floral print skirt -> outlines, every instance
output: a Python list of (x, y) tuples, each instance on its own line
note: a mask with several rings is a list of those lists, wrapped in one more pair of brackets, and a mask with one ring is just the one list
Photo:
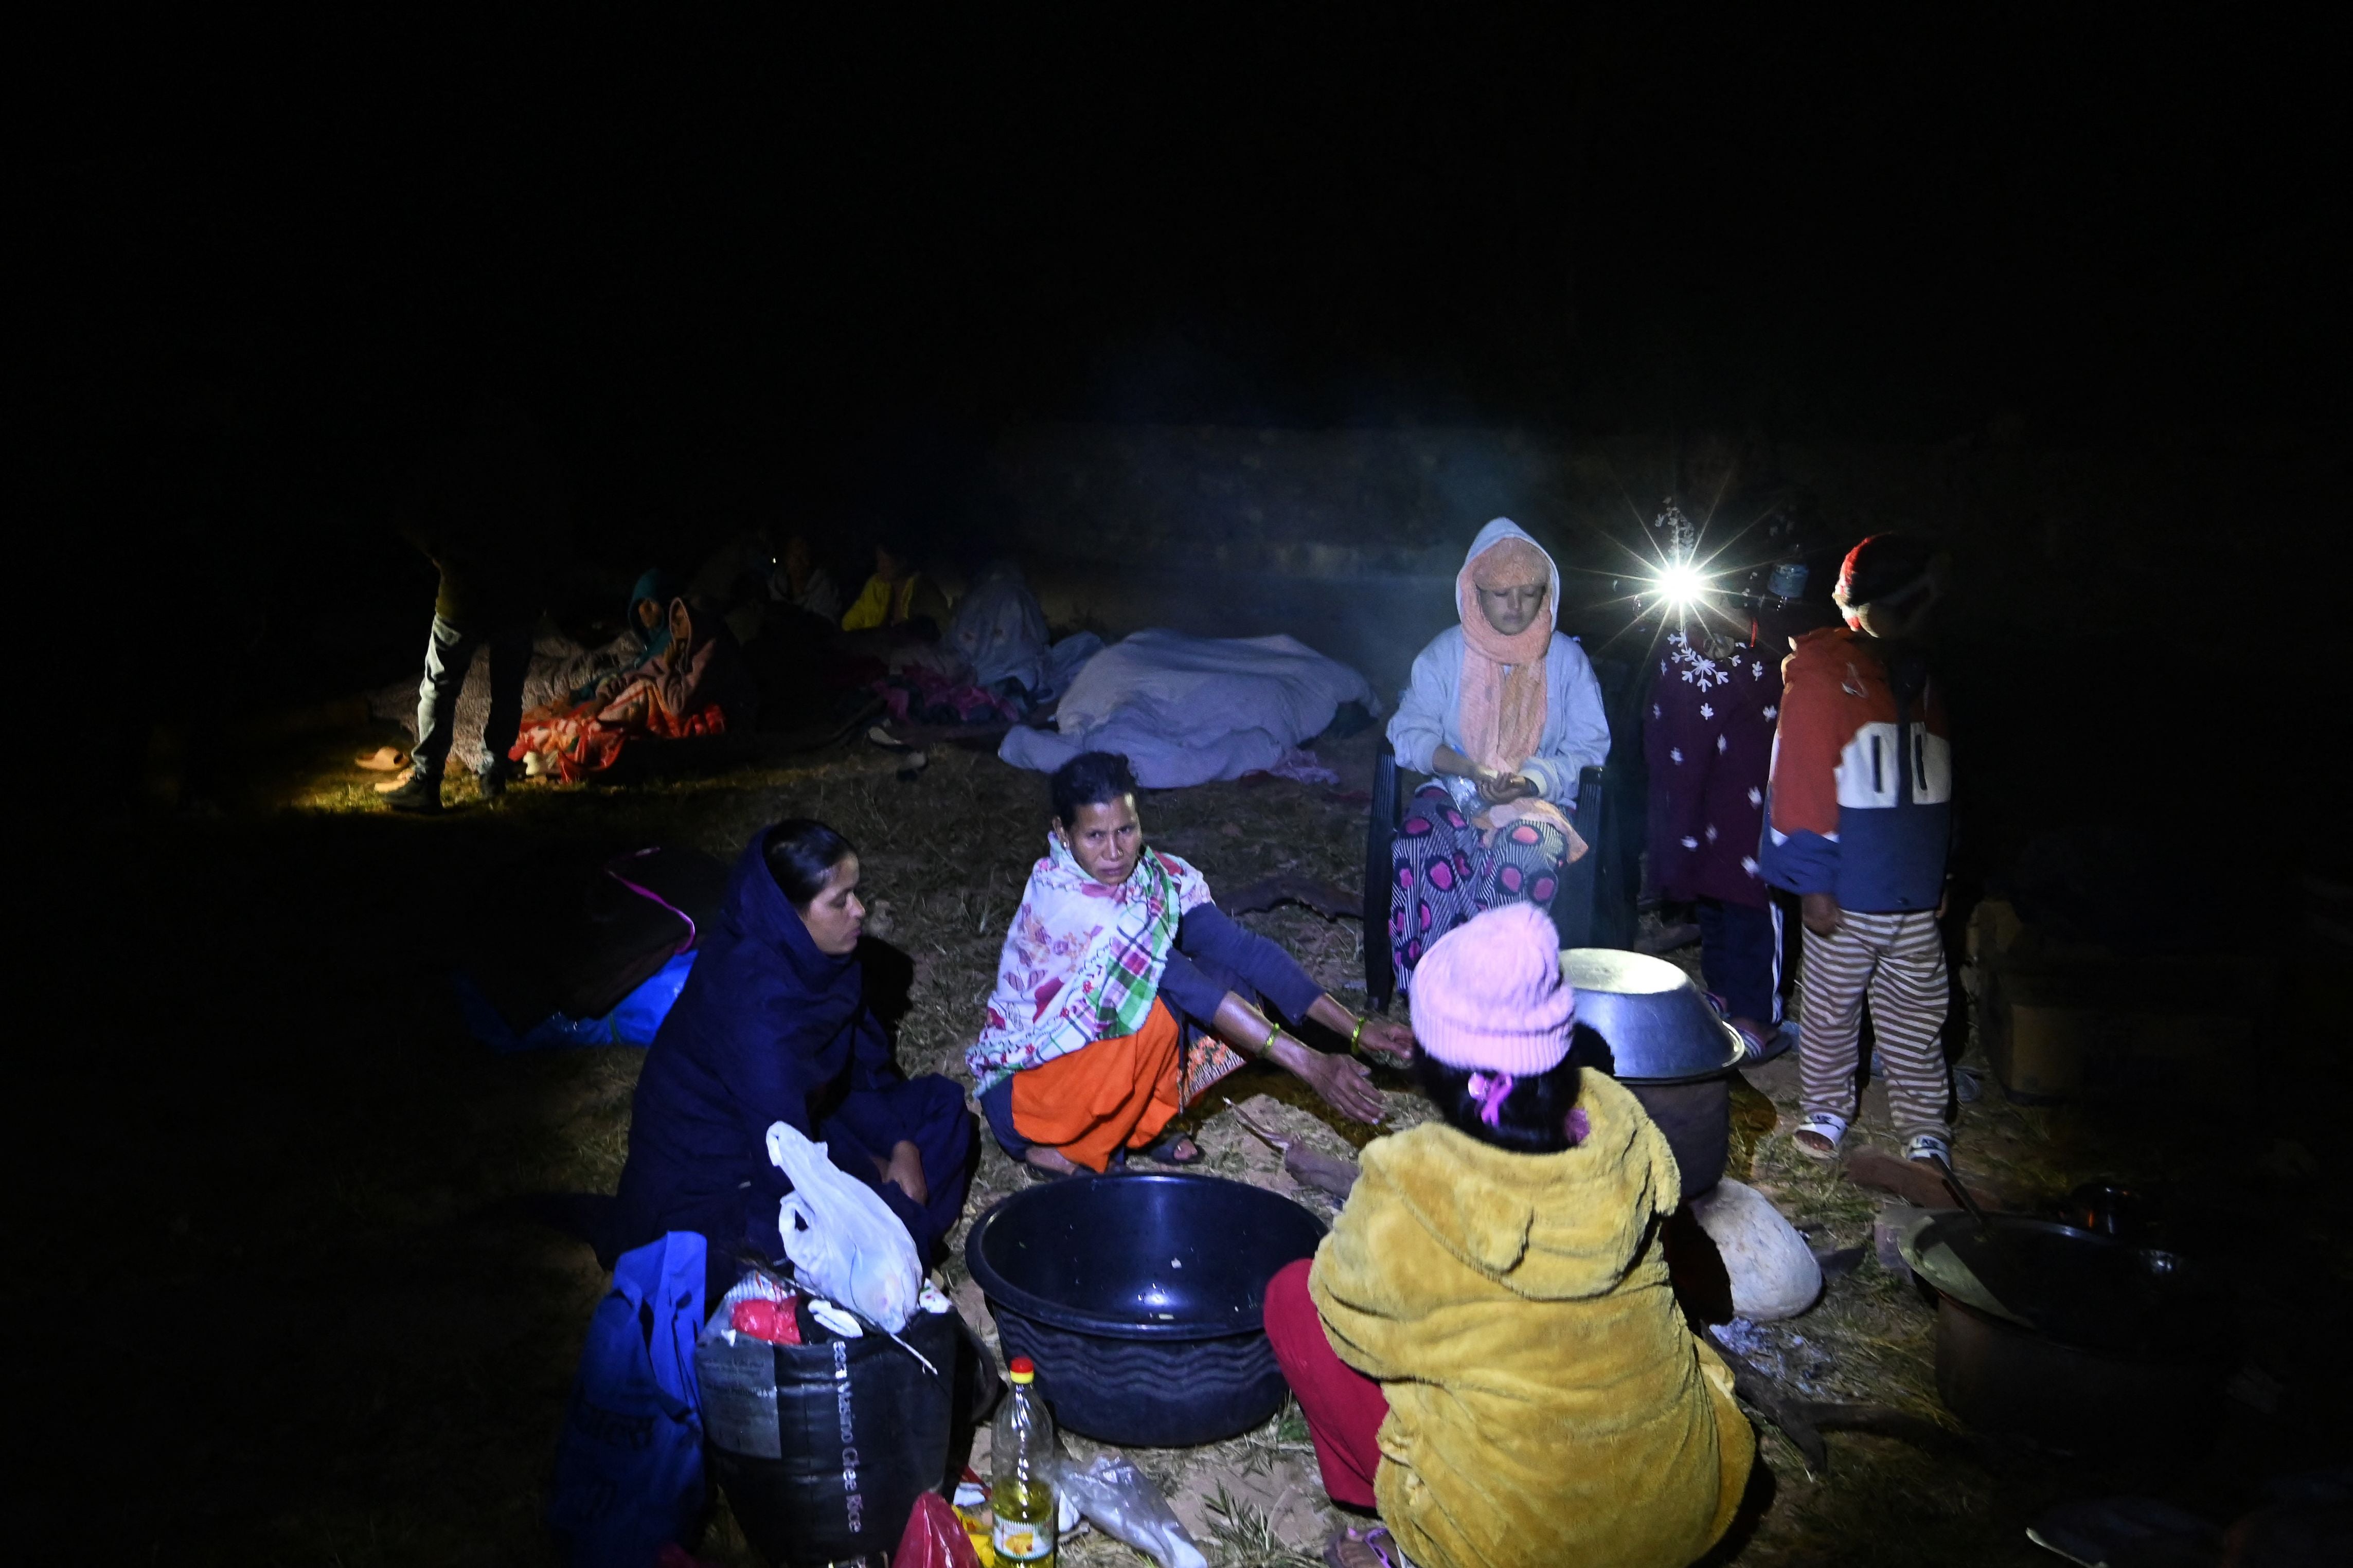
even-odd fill
[(1432, 942), (1487, 909), (1524, 900), (1549, 910), (1569, 853), (1568, 837), (1556, 826), (1524, 820), (1487, 833), (1471, 825), (1442, 785), (1432, 781), (1414, 793), (1392, 844), (1393, 871), (1389, 935), (1396, 972), (1409, 994), (1409, 974)]

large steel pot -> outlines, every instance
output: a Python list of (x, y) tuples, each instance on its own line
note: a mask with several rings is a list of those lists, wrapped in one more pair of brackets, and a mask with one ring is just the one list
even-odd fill
[(1577, 1027), (1572, 1057), (1621, 1081), (1643, 1105), (1674, 1152), (1686, 1199), (1717, 1185), (1726, 1163), (1729, 1141), (1730, 1072), (1745, 1054), (1741, 1040), (1678, 967), (1656, 957), (1618, 949), (1570, 948), (1560, 955), (1564, 977), (1576, 992)]
[(1745, 1052), (1741, 1040), (1678, 966), (1652, 956), (1618, 949), (1570, 948), (1561, 953), (1563, 975), (1575, 991), (1577, 1024), (1605, 1043), (1609, 1059), (1603, 1069), (1622, 1081), (1685, 1082), (1721, 1077), (1736, 1066)]
[(2233, 1351), (2230, 1301), (2221, 1280), (2179, 1255), (2023, 1215), (1994, 1215), (1983, 1225), (1958, 1212), (1936, 1211), (1912, 1222), (1899, 1240), (1905, 1261), (1937, 1294), (1936, 1365), (1939, 1396), (1954, 1413), (1978, 1430), (2023, 1435), (2062, 1450), (2095, 1453), (2179, 1451), (2201, 1447), (2218, 1428), (2221, 1384)]

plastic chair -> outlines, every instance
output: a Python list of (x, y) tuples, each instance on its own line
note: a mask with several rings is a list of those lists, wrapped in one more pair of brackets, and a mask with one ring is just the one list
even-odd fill
[[(1573, 820), (1589, 852), (1565, 868), (1550, 910), (1562, 946), (1628, 946), (1635, 931), (1633, 865), (1626, 826), (1640, 833), (1641, 822), (1622, 800), (1625, 770), (1599, 765), (1583, 768)], [(1384, 739), (1377, 757), (1366, 831), (1363, 913), (1366, 990), (1372, 1008), (1386, 1014), (1398, 987), (1388, 940), (1388, 921), (1393, 868), (1392, 844), (1401, 820), (1404, 795), (1394, 750)]]

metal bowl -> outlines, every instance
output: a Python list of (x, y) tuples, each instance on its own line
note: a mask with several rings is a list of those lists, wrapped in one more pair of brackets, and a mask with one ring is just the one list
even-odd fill
[(2200, 1449), (2220, 1426), (2221, 1387), (2237, 1342), (2227, 1281), (2190, 1258), (2021, 1215), (1994, 1215), (1982, 1226), (1965, 1215), (1936, 1210), (1912, 1222), (1899, 1240), (1904, 1258), (1938, 1295), (1936, 1363), (1940, 1398), (1956, 1415), (1980, 1431), (2019, 1433), (2064, 1451), (2115, 1454)]
[(1598, 1036), (1602, 1058), (1590, 1063), (1617, 1079), (1659, 1082), (1688, 1081), (1720, 1076), (1735, 1068), (1746, 1053), (1737, 1033), (1720, 1017), (1682, 969), (1662, 959), (1616, 948), (1570, 948), (1560, 954), (1564, 977), (1576, 992), (1576, 1015), (1580, 1035)]

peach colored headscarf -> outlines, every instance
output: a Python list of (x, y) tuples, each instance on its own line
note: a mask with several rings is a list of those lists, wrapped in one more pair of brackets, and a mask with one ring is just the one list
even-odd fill
[(1457, 578), (1458, 612), (1466, 639), (1458, 698), (1457, 720), (1466, 752), (1474, 763), (1513, 772), (1540, 749), (1547, 707), (1546, 658), (1556, 610), (1550, 593), (1539, 614), (1521, 632), (1508, 637), (1495, 630), (1479, 605), (1477, 592), (1538, 584), (1554, 590), (1557, 578), (1552, 561), (1541, 548), (1515, 530), (1469, 558)]

